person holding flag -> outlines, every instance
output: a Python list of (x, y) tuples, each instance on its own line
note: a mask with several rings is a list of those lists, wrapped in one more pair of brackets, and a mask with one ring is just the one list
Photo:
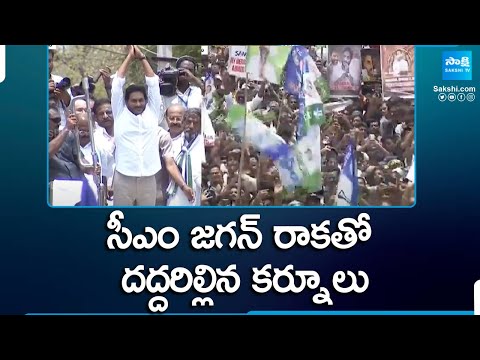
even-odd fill
[(347, 147), (343, 165), (341, 170), (337, 188), (336, 201), (336, 206), (358, 206), (359, 194), (359, 187), (357, 175), (357, 164), (355, 156), (355, 149), (354, 145), (351, 141)]

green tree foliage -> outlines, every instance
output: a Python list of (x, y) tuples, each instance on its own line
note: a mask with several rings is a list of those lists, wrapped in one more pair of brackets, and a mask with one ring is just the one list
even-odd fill
[(174, 45), (172, 49), (173, 55), (173, 57), (180, 57), (186, 55), (190, 56), (196, 59), (196, 60), (199, 64), (201, 60), (201, 46), (199, 45)]
[[(83, 67), (86, 73), (96, 79), (99, 75), (99, 70), (103, 68), (109, 67), (113, 73), (117, 70), (125, 58), (127, 50), (125, 45), (57, 45), (58, 50), (54, 62), (54, 68), (53, 73), (65, 77), (69, 77), (74, 85), (79, 84), (81, 80), (80, 68)], [(200, 62), (201, 58), (201, 49), (200, 45), (173, 45), (172, 53), (174, 57), (179, 57), (183, 55), (188, 55), (193, 57)], [(133, 62), (127, 75), (126, 84), (135, 83), (144, 83), (144, 78), (142, 66), (139, 62)], [(149, 58), (156, 56), (157, 50), (157, 45), (139, 45), (144, 54)], [(96, 84), (95, 95), (97, 98), (106, 97), (106, 93), (102, 81), (100, 77)], [(150, 60), (153, 70), (157, 71), (157, 65), (155, 61)]]

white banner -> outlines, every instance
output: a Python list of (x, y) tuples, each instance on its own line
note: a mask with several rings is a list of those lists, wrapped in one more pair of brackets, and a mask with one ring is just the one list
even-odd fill
[(228, 73), (235, 76), (240, 77), (246, 77), (246, 70), (245, 72), (246, 64), (247, 46), (230, 46), (229, 53)]

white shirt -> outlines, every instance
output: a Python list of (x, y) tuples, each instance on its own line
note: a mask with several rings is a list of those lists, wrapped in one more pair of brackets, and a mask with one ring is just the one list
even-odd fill
[(401, 60), (395, 59), (392, 66), (393, 70), (393, 74), (396, 76), (400, 75), (401, 72), (408, 72), (409, 70), (408, 62), (404, 59), (399, 59)]
[[(190, 154), (191, 158), (192, 172), (193, 188), (195, 195), (195, 202), (194, 204), (187, 202), (185, 197), (182, 191), (180, 194), (180, 199), (176, 199), (174, 200), (170, 199), (168, 203), (169, 206), (176, 205), (188, 206), (190, 205), (197, 206), (201, 206), (202, 182), (202, 165), (205, 161), (204, 139), (200, 139), (196, 146), (191, 150)], [(172, 138), (172, 150), (174, 158), (175, 159), (181, 151), (183, 146), (185, 142), (185, 136), (183, 132), (175, 138)], [(202, 137), (202, 134), (197, 136)]]
[(183, 132), (176, 136), (177, 137), (172, 138), (172, 146), (173, 158), (176, 159), (176, 158), (181, 151), (184, 141), (184, 139)]
[[(205, 96), (204, 94), (205, 102), (207, 105), (208, 101), (212, 99), (213, 93), (216, 89), (215, 85), (214, 84), (214, 78), (210, 76), (208, 79), (205, 79), (205, 77), (202, 77), (203, 82), (204, 80), (205, 92)], [(207, 93), (209, 87), (212, 89), (208, 92)]]
[(359, 59), (355, 58), (353, 58), (350, 63), (349, 66), (349, 73), (352, 77), (353, 81), (353, 86), (359, 86), (361, 81), (360, 82), (361, 72), (361, 64)]
[(165, 96), (161, 96), (161, 114), (158, 125), (159, 125), (166, 130), (168, 130), (168, 126), (166, 121), (165, 114), (167, 109), (170, 105), (177, 104), (183, 105), (185, 109), (197, 108), (201, 108), (204, 101), (204, 98), (202, 94), (202, 90), (198, 87), (190, 85), (184, 93), (183, 93), (177, 89), (177, 94), (169, 97)]
[[(261, 60), (260, 56), (253, 56), (248, 60), (246, 70), (249, 74), (252, 80), (267, 80), (272, 83), (278, 84), (280, 79), (278, 79), (276, 74), (275, 67), (267, 60), (264, 65), (263, 74), (260, 73), (261, 67)], [(269, 48), (272, 49), (272, 47)]]
[(100, 161), (102, 168), (102, 172), (103, 176), (109, 178), (113, 177), (115, 166), (115, 160), (114, 156), (115, 152), (115, 146), (114, 137), (110, 136), (104, 128), (97, 125), (97, 126), (94, 132), (94, 137), (95, 145), (97, 149), (102, 149), (99, 152)]
[(136, 177), (153, 176), (161, 169), (160, 157), (158, 147), (158, 120), (161, 116), (162, 100), (160, 93), (159, 82), (158, 76), (149, 77), (145, 77), (148, 98), (145, 110), (141, 115), (134, 115), (127, 107), (124, 100), (123, 86), (125, 83), (125, 78), (120, 78), (116, 73), (112, 82), (112, 95), (111, 102), (113, 115), (115, 120), (114, 125), (115, 141), (116, 147), (115, 152), (116, 170), (124, 175)]
[(332, 63), (329, 68), (330, 73), (329, 76), (330, 87), (334, 87), (335, 86), (335, 82), (342, 76), (344, 72), (342, 68), (342, 64), (339, 62), (338, 62), (335, 64)]
[(401, 136), (403, 132), (403, 128), (402, 124), (398, 124), (395, 128), (395, 133), (400, 136)]

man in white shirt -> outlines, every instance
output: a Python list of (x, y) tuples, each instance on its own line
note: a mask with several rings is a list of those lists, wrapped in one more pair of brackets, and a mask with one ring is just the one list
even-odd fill
[[(91, 143), (90, 134), (90, 130), (88, 122), (88, 116), (85, 114), (80, 114), (76, 116), (78, 120), (77, 124), (79, 135), (80, 149), (86, 162), (93, 165), (92, 147)], [(104, 153), (104, 149), (96, 143), (95, 144), (96, 155), (99, 160), (100, 164), (100, 170), (98, 173), (99, 176), (104, 176), (102, 172), (105, 166), (104, 160), (106, 157)], [(95, 195), (96, 200), (98, 201), (98, 188), (93, 174), (85, 174), (89, 185)]]
[(361, 71), (361, 64), (360, 60), (356, 57), (355, 58), (353, 52), (350, 47), (346, 47), (343, 51), (343, 59), (346, 72), (348, 66), (348, 76), (351, 77), (351, 85), (355, 88), (360, 85)]
[(114, 133), (114, 119), (110, 100), (106, 98), (95, 100), (93, 111), (97, 125), (94, 134), (95, 145), (102, 148), (103, 151), (100, 153), (102, 166), (102, 174), (104, 177), (105, 183), (108, 191), (111, 191), (113, 184), (113, 177), (115, 166), (115, 161), (114, 154), (115, 150)]
[(65, 127), (67, 120), (65, 109), (70, 105), (71, 97), (71, 91), (69, 87), (65, 87), (59, 86), (64, 78), (58, 75), (52, 74), (54, 63), (55, 49), (51, 48), (49, 51), (49, 55), (48, 59), (49, 63), (49, 96), (56, 101), (57, 107), (61, 117), (60, 130), (61, 130)]
[[(162, 169), (157, 174), (157, 205), (167, 205), (167, 188), (173, 176), (169, 173), (176, 172), (181, 179), (181, 175), (175, 161), (175, 157), (181, 152), (182, 145), (178, 140), (180, 139), (183, 132), (183, 117), (185, 113), (185, 108), (179, 104), (169, 105), (166, 114), (169, 129), (166, 132), (162, 127), (158, 126), (159, 147), (160, 155), (162, 162)], [(174, 167), (170, 170), (166, 163), (171, 163)]]
[(182, 142), (178, 140), (182, 139), (183, 129), (184, 131), (183, 124), (185, 113), (186, 110), (180, 105), (178, 104), (176, 105), (171, 105), (167, 110), (166, 117), (167, 115), (167, 120), (169, 128), (169, 134), (172, 140), (172, 148), (174, 157), (180, 153), (182, 146)]
[(182, 56), (177, 60), (176, 65), (178, 71), (178, 75), (175, 85), (174, 93), (162, 95), (162, 101), (161, 108), (162, 114), (159, 120), (159, 124), (163, 129), (168, 130), (168, 124), (165, 116), (166, 112), (170, 105), (180, 104), (186, 109), (190, 109), (197, 108), (202, 109), (202, 133), (204, 140), (206, 146), (212, 146), (214, 141), (215, 135), (212, 123), (205, 106), (203, 93), (204, 91), (204, 85), (202, 81), (194, 75), (197, 65), (195, 59), (189, 56)]
[[(167, 192), (168, 197), (167, 202), (168, 206), (201, 206), (202, 165), (205, 161), (205, 152), (203, 136), (201, 132), (201, 109), (189, 109), (185, 111), (182, 122), (183, 132), (175, 137), (172, 143), (173, 154), (176, 162), (182, 173), (183, 178), (187, 185), (194, 189), (195, 199), (193, 203), (187, 199), (183, 193), (178, 191), (178, 187), (174, 182), (170, 182)], [(170, 125), (173, 126), (173, 123), (177, 123), (179, 119), (173, 119), (171, 114), (175, 112), (175, 108), (170, 113)]]
[(333, 50), (330, 56), (330, 62), (327, 68), (328, 73), (329, 85), (332, 90), (336, 87), (336, 82), (340, 79), (344, 72), (342, 68), (342, 64), (339, 60), (339, 55), (338, 51), (334, 50)]
[[(161, 99), (158, 76), (154, 73), (145, 56), (136, 45), (131, 45), (127, 56), (112, 80), (112, 97), (111, 102), (114, 121), (114, 130), (116, 147), (115, 151), (114, 200), (114, 206), (155, 206), (157, 189), (155, 175), (161, 168), (160, 158), (158, 148), (158, 119), (162, 116), (161, 107)], [(126, 73), (131, 62), (136, 59), (141, 62), (144, 71), (147, 88), (139, 85), (131, 85), (126, 88), (124, 96), (123, 89)], [(193, 191), (182, 181), (179, 185), (189, 200), (193, 199)]]
[(403, 51), (399, 49), (400, 50), (397, 50), (395, 54), (395, 58), (392, 65), (393, 75), (396, 76), (404, 75), (408, 75), (409, 67), (409, 65), (406, 59), (405, 60), (405, 55)]
[(182, 56), (177, 60), (176, 65), (178, 72), (175, 93), (171, 95), (170, 94), (162, 95), (161, 100), (161, 117), (159, 117), (159, 125), (166, 130), (168, 130), (167, 118), (164, 116), (169, 106), (175, 104), (181, 104), (185, 109), (196, 108), (201, 108), (205, 98), (202, 95), (204, 86), (201, 80), (195, 77), (196, 60), (188, 56)]
[(278, 83), (279, 80), (272, 62), (268, 61), (268, 60), (276, 55), (277, 49), (275, 46), (267, 46), (263, 45), (259, 46), (259, 50), (258, 55), (253, 56), (248, 60), (247, 65), (246, 71), (250, 74), (252, 79), (257, 80), (268, 81), (274, 83)]

